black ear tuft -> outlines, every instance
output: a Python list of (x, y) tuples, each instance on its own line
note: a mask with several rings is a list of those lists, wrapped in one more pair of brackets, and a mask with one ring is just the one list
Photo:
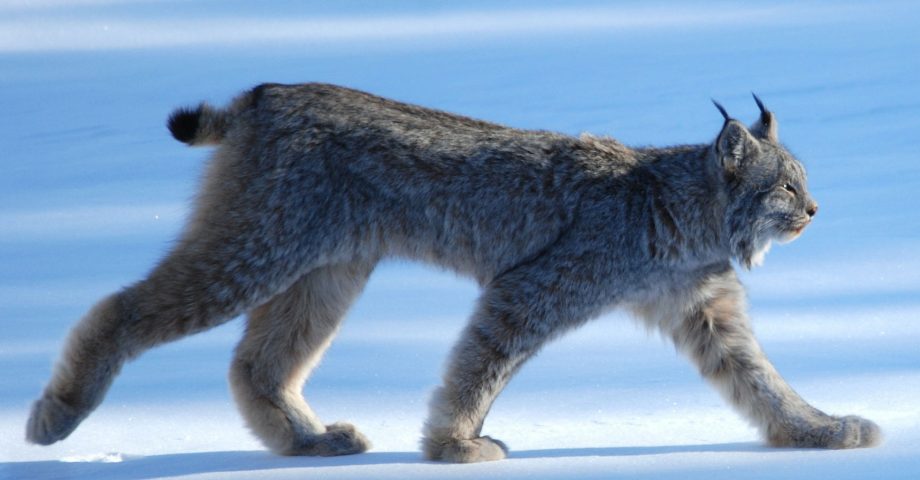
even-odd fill
[(767, 109), (761, 100), (753, 91), (752, 95), (760, 111), (760, 115), (756, 123), (750, 127), (750, 131), (759, 138), (774, 142), (778, 142), (778, 126), (775, 117), (772, 112)]
[(752, 95), (760, 111), (762, 116), (768, 113), (768, 111), (759, 97), (753, 92), (751, 92)]
[(724, 107), (718, 102), (714, 99), (711, 99), (712, 102), (722, 115), (724, 119), (725, 123), (728, 123), (731, 119), (730, 115), (729, 115)]
[(199, 120), (201, 113), (201, 106), (194, 109), (188, 108), (181, 108), (174, 111), (170, 116), (168, 120), (168, 128), (175, 139), (190, 145), (196, 136), (199, 126)]

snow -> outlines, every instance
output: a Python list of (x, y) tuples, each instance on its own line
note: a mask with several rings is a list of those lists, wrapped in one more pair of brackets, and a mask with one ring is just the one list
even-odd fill
[[(509, 1), (310, 2), (55, 0), (0, 2), (0, 163), (0, 479), (307, 478), (777, 478), (920, 478), (920, 259), (920, 161), (920, 104), (915, 90), (920, 78), (920, 7), (914, 2), (693, 2)], [(510, 459), (484, 465), (446, 465), (423, 461), (417, 446), (429, 392), (438, 384), (443, 361), (477, 295), (473, 282), (425, 266), (393, 262), (380, 266), (306, 390), (312, 405), (325, 421), (352, 420), (375, 444), (367, 454), (334, 458), (290, 458), (271, 455), (246, 431), (227, 391), (226, 371), (242, 320), (149, 352), (126, 367), (101, 407), (66, 440), (47, 448), (26, 444), (22, 436), (29, 405), (42, 389), (68, 328), (101, 296), (140, 278), (170, 246), (188, 210), (207, 151), (188, 149), (171, 139), (162, 124), (172, 108), (205, 100), (221, 104), (243, 89), (260, 82), (326, 81), (524, 128), (606, 134), (632, 145), (708, 142), (722, 124), (708, 100), (715, 97), (740, 119), (755, 119), (752, 89), (778, 114), (781, 138), (805, 162), (820, 213), (800, 240), (773, 248), (764, 266), (744, 275), (758, 337), (780, 371), (805, 398), (830, 413), (863, 415), (880, 423), (887, 439), (879, 448), (851, 451), (769, 449), (669, 345), (615, 312), (554, 343), (522, 370), (497, 402), (483, 429), (511, 446)]]

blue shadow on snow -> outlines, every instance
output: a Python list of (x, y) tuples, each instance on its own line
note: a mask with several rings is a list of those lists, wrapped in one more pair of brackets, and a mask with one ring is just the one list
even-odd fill
[[(0, 464), (0, 470), (5, 478), (44, 479), (77, 478), (140, 480), (166, 477), (225, 472), (245, 472), (361, 465), (434, 464), (424, 460), (420, 452), (373, 452), (357, 455), (337, 457), (286, 457), (274, 455), (266, 451), (224, 451), (169, 454), (138, 457), (125, 456), (122, 461), (113, 463), (97, 462), (29, 461)], [(620, 457), (688, 453), (717, 452), (763, 452), (778, 451), (755, 443), (727, 443), (725, 444), (554, 449), (514, 451), (509, 456), (510, 460), (519, 459), (580, 457)]]

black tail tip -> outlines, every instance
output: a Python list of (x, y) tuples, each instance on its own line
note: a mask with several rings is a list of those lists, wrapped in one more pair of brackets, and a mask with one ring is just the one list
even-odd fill
[(189, 144), (191, 144), (197, 133), (199, 126), (199, 118), (201, 114), (201, 107), (195, 108), (182, 108), (178, 109), (171, 114), (168, 120), (168, 128), (174, 138), (179, 141)]

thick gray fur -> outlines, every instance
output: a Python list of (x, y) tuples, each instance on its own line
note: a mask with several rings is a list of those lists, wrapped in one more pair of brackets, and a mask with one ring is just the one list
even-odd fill
[(65, 438), (99, 403), (123, 364), (151, 347), (204, 330), (248, 311), (248, 324), (230, 371), (232, 390), (250, 429), (273, 451), (288, 455), (337, 455), (365, 451), (370, 443), (349, 424), (323, 425), (302, 397), (302, 386), (379, 260), (394, 256), (430, 262), (474, 278), (484, 291), (451, 356), (442, 386), (434, 392), (421, 446), (427, 458), (456, 462), (493, 461), (507, 456), (505, 444), (480, 434), (483, 421), (497, 395), (522, 364), (550, 340), (619, 305), (671, 338), (743, 416), (756, 425), (771, 445), (790, 447), (852, 448), (875, 445), (881, 438), (877, 425), (860, 417), (828, 415), (805, 403), (780, 376), (759, 347), (746, 317), (744, 293), (731, 262), (749, 268), (759, 262), (773, 240), (792, 241), (808, 224), (818, 208), (807, 192), (804, 168), (778, 141), (775, 118), (765, 108), (751, 129), (728, 116), (713, 143), (663, 148), (630, 148), (608, 138), (519, 130), (406, 104), (329, 84), (263, 85), (242, 94), (226, 110), (206, 106), (175, 112), (170, 125), (175, 136), (192, 144), (218, 144), (191, 217), (174, 250), (145, 279), (99, 302), (72, 331), (50, 382), (34, 406), (27, 427), (27, 440), (46, 445)]

